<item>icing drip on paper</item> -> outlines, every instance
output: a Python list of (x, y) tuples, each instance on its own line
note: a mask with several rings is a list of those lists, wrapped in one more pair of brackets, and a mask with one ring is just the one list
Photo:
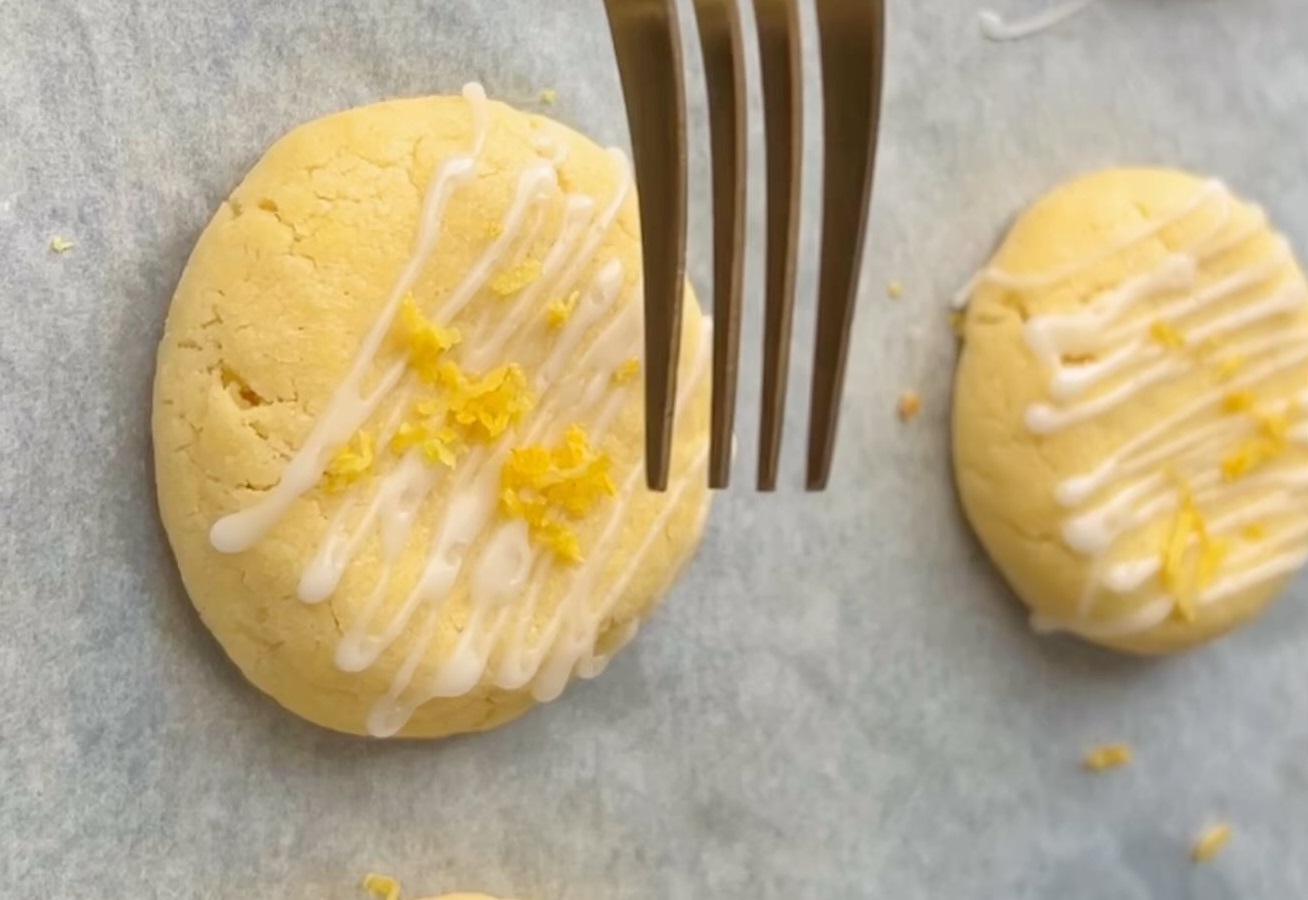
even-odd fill
[(982, 34), (989, 40), (999, 42), (1022, 40), (1049, 30), (1076, 16), (1088, 9), (1097, 0), (1064, 0), (1064, 2), (1023, 18), (1006, 18), (991, 10), (982, 11), (978, 16)]

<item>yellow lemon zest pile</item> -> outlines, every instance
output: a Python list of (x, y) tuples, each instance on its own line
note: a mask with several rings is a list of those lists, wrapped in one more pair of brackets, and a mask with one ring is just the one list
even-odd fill
[(548, 304), (547, 313), (549, 325), (553, 328), (560, 329), (569, 321), (580, 299), (580, 292), (575, 290), (565, 298), (552, 301)]
[(442, 364), (441, 383), (448, 391), (442, 399), (448, 409), (447, 417), (462, 427), (467, 437), (473, 442), (490, 443), (519, 421), (535, 405), (522, 368), (513, 364), (495, 368), (481, 378), (470, 378), (455, 365), (449, 362)]
[(1132, 761), (1133, 753), (1132, 749), (1129, 745), (1122, 743), (1104, 745), (1093, 749), (1087, 753), (1083, 760), (1083, 767), (1090, 771), (1099, 772), (1127, 765)]
[(535, 259), (528, 259), (502, 271), (493, 278), (490, 284), (491, 291), (503, 298), (514, 295), (538, 279), (541, 274), (541, 263)]
[(409, 414), (397, 429), (389, 444), (393, 453), (402, 454), (417, 446), (429, 462), (454, 467), (460, 453), (473, 443), (489, 444), (519, 422), (535, 403), (521, 368), (516, 365), (501, 366), (479, 378), (467, 376), (454, 362), (441, 361), (436, 370), (437, 385), (443, 389), (438, 399), (423, 400), (415, 403)]
[(324, 487), (330, 494), (339, 492), (368, 475), (372, 468), (375, 458), (375, 444), (373, 436), (366, 432), (360, 432), (338, 450), (326, 468), (324, 475)]
[(624, 385), (633, 381), (639, 376), (641, 369), (641, 365), (640, 360), (636, 357), (631, 357), (619, 365), (614, 371), (612, 377), (613, 384)]
[(1150, 337), (1156, 342), (1169, 349), (1180, 349), (1186, 345), (1186, 339), (1172, 324), (1159, 320), (1152, 323), (1149, 330)]
[(407, 351), (409, 363), (420, 378), (429, 383), (435, 383), (439, 377), (438, 370), (444, 353), (461, 342), (462, 336), (456, 329), (437, 326), (424, 316), (417, 305), (411, 293), (403, 299), (399, 316), (398, 328), (400, 337)]
[(1202, 863), (1210, 861), (1229, 843), (1233, 830), (1229, 824), (1219, 823), (1208, 827), (1197, 838), (1192, 848), (1191, 856), (1194, 863)]
[(563, 562), (576, 563), (582, 560), (578, 538), (566, 522), (580, 520), (588, 515), (606, 498), (616, 495), (616, 488), (610, 474), (610, 458), (591, 449), (585, 429), (575, 424), (567, 429), (561, 444), (553, 448), (536, 445), (514, 449), (501, 470), (500, 506), (506, 516), (525, 520), (532, 538), (550, 549)]
[[(1176, 599), (1176, 613), (1184, 622), (1194, 622), (1197, 616), (1197, 594), (1211, 583), (1228, 550), (1227, 543), (1210, 535), (1205, 521), (1195, 504), (1190, 490), (1183, 485), (1180, 489), (1181, 500), (1177, 513), (1161, 552), (1160, 576), (1164, 587)], [(1196, 540), (1200, 552), (1192, 565), (1187, 565), (1188, 548), (1192, 535)]]
[(361, 886), (379, 900), (400, 900), (401, 890), (399, 883), (394, 879), (386, 876), (370, 873), (364, 877)]
[(1286, 449), (1289, 424), (1286, 415), (1262, 413), (1257, 415), (1260, 425), (1259, 433), (1240, 444), (1236, 449), (1222, 460), (1221, 468), (1225, 481), (1234, 481), (1252, 472), (1280, 456)]

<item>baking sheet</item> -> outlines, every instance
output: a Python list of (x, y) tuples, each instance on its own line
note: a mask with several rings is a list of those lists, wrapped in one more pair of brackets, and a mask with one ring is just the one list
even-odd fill
[[(374, 743), (330, 734), (291, 718), (242, 682), (185, 601), (154, 510), (148, 426), (153, 354), (171, 291), (202, 224), (267, 145), (294, 124), (350, 105), (485, 82), (492, 95), (538, 109), (541, 88), (558, 90), (554, 115), (610, 143), (626, 137), (600, 0), (315, 0), (0, 3), (0, 697), (0, 895), (56, 897), (353, 898), (364, 871), (391, 872), (417, 894), (467, 888), (537, 900), (708, 898), (1280, 898), (1308, 895), (1308, 596), (1303, 582), (1253, 628), (1190, 657), (1159, 664), (1124, 660), (1063, 640), (1037, 640), (963, 528), (947, 473), (947, 408), (954, 346), (943, 308), (1020, 206), (1064, 177), (1108, 163), (1170, 163), (1216, 173), (1265, 205), (1299, 248), (1308, 248), (1308, 20), (1300, 0), (1108, 0), (1051, 33), (1021, 44), (992, 45), (979, 38), (972, 0), (892, 0), (889, 78), (876, 207), (833, 491), (818, 498), (798, 492), (803, 417), (788, 429), (788, 491), (769, 498), (738, 491), (719, 499), (700, 555), (654, 622), (603, 677), (498, 733), (435, 744)], [(751, 345), (742, 388), (740, 483), (752, 478), (759, 358)], [(1234, 842), (1214, 865), (1191, 867), (1188, 841), (1213, 816), (1235, 824)], [(1090, 745), (1130, 740), (1139, 759), (1126, 771), (1091, 778), (1077, 764)], [(696, 208), (690, 269), (701, 286), (710, 275), (705, 210)], [(908, 427), (894, 419), (895, 398), (905, 387), (923, 392), (924, 415)], [(802, 409), (810, 366), (807, 348), (795, 356), (793, 410)], [(796, 339), (811, 337), (811, 255)], [(1035, 11), (1044, 0), (993, 0), (1007, 11)], [(700, 199), (707, 166), (702, 149), (693, 158)], [(65, 255), (48, 249), (55, 233), (75, 242)], [(905, 284), (903, 299), (885, 298), (889, 280)]]

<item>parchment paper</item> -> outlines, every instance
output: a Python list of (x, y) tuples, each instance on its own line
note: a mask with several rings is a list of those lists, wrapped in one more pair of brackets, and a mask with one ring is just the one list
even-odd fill
[[(1128, 661), (1064, 640), (1038, 640), (962, 525), (947, 470), (947, 411), (954, 345), (943, 309), (1020, 207), (1060, 180), (1092, 167), (1135, 162), (1175, 164), (1217, 174), (1266, 207), (1301, 250), (1308, 249), (1308, 16), (1301, 0), (1109, 0), (1040, 39), (1002, 47), (980, 39), (973, 0), (892, 0), (885, 126), (870, 247), (833, 491), (818, 497), (798, 492), (810, 351), (813, 234), (806, 245), (785, 493), (750, 495), (758, 387), (758, 308), (748, 323), (737, 491), (719, 498), (701, 554), (655, 621), (603, 677), (499, 733), (435, 744), (374, 743), (330, 734), (293, 719), (246, 685), (200, 625), (182, 591), (155, 514), (147, 420), (154, 351), (172, 289), (201, 226), (268, 144), (296, 123), (352, 105), (483, 81), (494, 96), (537, 108), (541, 88), (558, 90), (554, 115), (612, 144), (627, 140), (600, 0), (0, 1), (0, 896), (62, 898), (353, 898), (366, 870), (393, 873), (417, 896), (461, 888), (534, 899), (813, 898), (1140, 900), (1147, 898), (1286, 898), (1308, 896), (1308, 600), (1302, 583), (1253, 628), (1201, 652), (1163, 664)], [(1086, 748), (1111, 739), (1131, 741), (1139, 758), (1130, 769), (1092, 778), (1077, 766)], [(1235, 840), (1213, 865), (1192, 867), (1188, 842), (1212, 816), (1235, 824)], [(692, 276), (708, 285), (704, 149), (697, 150)], [(901, 388), (923, 392), (924, 415), (904, 427), (893, 412)], [(1034, 11), (1044, 0), (993, 0), (1008, 12)], [(695, 125), (703, 133), (702, 82), (693, 80)], [(55, 233), (76, 243), (63, 255), (48, 249)], [(903, 299), (885, 298), (889, 280), (904, 282)], [(762, 279), (752, 270), (749, 297), (757, 308)]]

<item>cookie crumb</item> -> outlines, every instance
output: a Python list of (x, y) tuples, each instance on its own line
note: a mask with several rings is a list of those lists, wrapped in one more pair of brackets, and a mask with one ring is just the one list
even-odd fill
[(362, 888), (380, 900), (400, 900), (401, 892), (399, 883), (394, 879), (387, 876), (370, 873), (362, 880)]
[(1089, 751), (1083, 759), (1083, 766), (1088, 770), (1096, 773), (1128, 765), (1132, 760), (1133, 752), (1129, 745), (1122, 743), (1101, 745)]
[(1232, 835), (1232, 827), (1225, 822), (1208, 826), (1198, 837), (1193, 844), (1191, 854), (1192, 861), (1197, 864), (1208, 862), (1218, 855), (1229, 842)]
[(900, 396), (897, 407), (898, 415), (901, 421), (908, 422), (915, 418), (921, 410), (922, 401), (919, 393), (910, 390), (903, 392)]
[(61, 235), (56, 234), (51, 237), (49, 245), (51, 250), (57, 254), (61, 254), (65, 253), (74, 247), (74, 242)]
[(903, 295), (904, 291), (904, 287), (901, 282), (896, 280), (888, 283), (886, 288), (887, 294), (890, 299), (900, 299)]
[(541, 102), (548, 105), (552, 105), (556, 103), (558, 99), (558, 95), (556, 90), (552, 88), (547, 88), (540, 91), (539, 98)]

